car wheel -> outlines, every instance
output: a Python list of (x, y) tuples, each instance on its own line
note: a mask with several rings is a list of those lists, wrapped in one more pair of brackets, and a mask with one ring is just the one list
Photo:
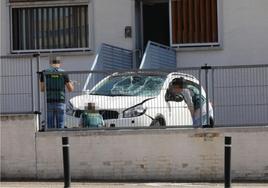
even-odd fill
[(211, 116), (209, 119), (210, 127), (213, 128), (214, 126), (214, 120)]
[(209, 119), (209, 124), (204, 125), (201, 127), (206, 128), (213, 128), (214, 126), (214, 120), (211, 116)]
[(150, 126), (158, 127), (161, 126), (166, 126), (165, 121), (163, 118), (155, 118), (152, 122)]

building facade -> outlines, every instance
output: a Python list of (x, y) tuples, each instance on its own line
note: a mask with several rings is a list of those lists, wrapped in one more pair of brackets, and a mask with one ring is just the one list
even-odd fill
[[(61, 55), (64, 62), (62, 68), (68, 71), (90, 70), (92, 66), (100, 45), (105, 43), (133, 51), (133, 68), (137, 68), (141, 62), (141, 57), (145, 51), (147, 42), (152, 41), (172, 47), (176, 53), (177, 67), (199, 67), (206, 64), (213, 66), (246, 65), (267, 64), (268, 52), (267, 32), (268, 28), (267, 0), (146, 0), (0, 0), (1, 10), (1, 46), (0, 55), (14, 57), (20, 55), (40, 53), (40, 63), (38, 68), (34, 60), (32, 64), (32, 72), (40, 71), (48, 67), (48, 59), (51, 54)], [(10, 101), (14, 101), (12, 97), (6, 94), (16, 92), (26, 81), (21, 83), (4, 77), (1, 91), (5, 91), (1, 98), (3, 108), (8, 108), (12, 111), (15, 104), (11, 105)], [(13, 75), (19, 75), (25, 67), (21, 61), (14, 58), (5, 62), (1, 59), (2, 68), (1, 74), (11, 71)], [(30, 90), (37, 91), (35, 77)], [(29, 91), (29, 96), (19, 101), (34, 100)], [(23, 90), (29, 86), (20, 88), (20, 93), (27, 93)], [(29, 82), (33, 79), (28, 76)], [(14, 89), (10, 89), (11, 84)]]
[(74, 0), (5, 0), (1, 2), (1, 55), (18, 54), (40, 52), (44, 55), (57, 52), (65, 56), (65, 70), (84, 70), (89, 68), (94, 58), (95, 52), (101, 43), (106, 43), (135, 51), (137, 56), (143, 52), (148, 40), (154, 41), (174, 47), (177, 51), (177, 67), (199, 66), (205, 64), (214, 65), (267, 64), (267, 52), (266, 32), (268, 28), (268, 15), (266, 11), (268, 4), (266, 0), (201, 0), (195, 1), (187, 0)]

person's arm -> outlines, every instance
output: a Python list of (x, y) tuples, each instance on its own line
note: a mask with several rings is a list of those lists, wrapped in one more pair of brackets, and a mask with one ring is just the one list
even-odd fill
[(44, 82), (40, 81), (40, 89), (43, 93), (45, 90), (45, 86)]
[(44, 77), (43, 71), (40, 76), (40, 83), (39, 81), (40, 85), (39, 83), (40, 87), (40, 89), (43, 93), (45, 90)]
[(68, 91), (68, 92), (72, 92), (74, 90), (74, 86), (70, 79), (69, 80), (69, 76), (66, 74), (64, 77), (65, 85)]
[(68, 91), (69, 92), (70, 92), (74, 91), (74, 87), (72, 82), (70, 81), (66, 83), (66, 87)]
[(182, 94), (184, 97), (186, 103), (191, 113), (192, 117), (194, 116), (194, 106), (191, 94), (189, 90), (188, 89), (184, 89), (182, 92)]

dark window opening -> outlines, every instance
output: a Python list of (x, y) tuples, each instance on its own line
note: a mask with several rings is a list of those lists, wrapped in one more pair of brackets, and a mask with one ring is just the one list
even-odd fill
[(147, 46), (146, 45), (149, 40), (155, 42), (170, 46), (169, 22), (169, 6), (168, 2), (163, 2), (165, 3), (144, 3), (143, 6), (143, 28), (144, 46)]

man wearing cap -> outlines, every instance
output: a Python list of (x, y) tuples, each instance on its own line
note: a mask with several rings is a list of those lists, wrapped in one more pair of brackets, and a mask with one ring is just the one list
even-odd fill
[(193, 95), (193, 94), (189, 89), (185, 88), (185, 81), (183, 77), (178, 77), (180, 78), (176, 78), (172, 80), (171, 85), (172, 89), (172, 93), (177, 94), (181, 94), (183, 97), (186, 103), (187, 104), (193, 118), (194, 114), (194, 104), (192, 99)]
[(50, 58), (50, 67), (42, 72), (44, 73), (42, 75), (41, 73), (40, 83), (42, 92), (46, 91), (47, 107), (47, 128), (64, 128), (65, 103), (65, 86), (69, 92), (71, 92), (75, 89), (67, 74), (64, 74), (64, 70), (60, 68), (61, 64), (61, 62), (60, 57), (54, 56)]

